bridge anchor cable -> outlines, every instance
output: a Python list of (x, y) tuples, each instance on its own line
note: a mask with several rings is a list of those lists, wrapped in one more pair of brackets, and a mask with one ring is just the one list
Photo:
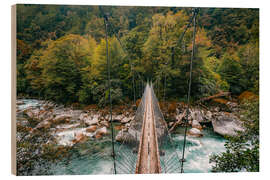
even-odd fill
[(192, 75), (192, 65), (194, 57), (195, 51), (195, 44), (196, 26), (196, 17), (198, 12), (198, 8), (194, 8), (193, 11), (193, 33), (192, 48), (192, 52), (190, 62), (190, 69), (189, 78), (188, 95), (188, 104), (186, 116), (185, 122), (185, 126), (184, 141), (182, 153), (181, 168), (181, 173), (185, 172), (184, 171), (183, 168), (185, 159), (184, 158), (185, 153), (186, 139), (187, 130), (188, 118), (190, 106), (190, 95), (191, 91)]

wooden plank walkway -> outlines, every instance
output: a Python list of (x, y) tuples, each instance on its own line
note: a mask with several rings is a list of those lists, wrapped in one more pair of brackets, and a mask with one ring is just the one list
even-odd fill
[(160, 173), (161, 173), (161, 169), (158, 144), (156, 132), (154, 114), (153, 109), (151, 92), (150, 87), (151, 86), (147, 85), (146, 94), (146, 102), (143, 122), (142, 131), (140, 139), (140, 143), (138, 152), (138, 156), (135, 173), (139, 174)]

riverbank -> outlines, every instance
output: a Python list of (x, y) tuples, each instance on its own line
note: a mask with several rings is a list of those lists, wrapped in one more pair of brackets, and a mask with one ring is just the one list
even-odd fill
[[(83, 154), (91, 155), (101, 151), (110, 152), (110, 136), (109, 110), (106, 108), (100, 109), (93, 105), (81, 109), (54, 104), (53, 102), (31, 99), (17, 99), (17, 167), (19, 175), (57, 174), (63, 171), (51, 171), (55, 165), (64, 162), (71, 162), (75, 154), (79, 152), (79, 157)], [(199, 107), (192, 107), (188, 117), (189, 123), (188, 140), (192, 142), (194, 141), (202, 141), (206, 140), (209, 133), (215, 134), (213, 131), (230, 133), (235, 122), (233, 112), (225, 112), (220, 108), (216, 107), (209, 110)], [(178, 139), (184, 134), (178, 131), (183, 126), (184, 120), (183, 113), (186, 105), (182, 103), (175, 103), (171, 102), (166, 104), (159, 103), (170, 130), (177, 122), (176, 128), (172, 131), (176, 142), (179, 141), (179, 152), (181, 148), (181, 140)], [(114, 107), (112, 120), (115, 124), (116, 135), (119, 130), (128, 130), (130, 122), (134, 117), (135, 111), (133, 107), (118, 106)], [(102, 159), (103, 163), (99, 164), (96, 168), (98, 169), (106, 163), (110, 165), (110, 161)], [(198, 172), (204, 172), (210, 170), (208, 165), (206, 169)], [(196, 146), (202, 146), (198, 143), (192, 144)], [(110, 173), (108, 167), (104, 172)], [(100, 145), (102, 141), (106, 144)], [(74, 173), (82, 174), (79, 171)], [(211, 152), (211, 147), (207, 150)], [(93, 173), (98, 173), (96, 169)], [(219, 143), (224, 144), (223, 140)], [(164, 106), (168, 106), (165, 110)], [(221, 120), (223, 124), (219, 123)], [(94, 165), (96, 163), (91, 161)], [(237, 108), (235, 105), (233, 108)]]

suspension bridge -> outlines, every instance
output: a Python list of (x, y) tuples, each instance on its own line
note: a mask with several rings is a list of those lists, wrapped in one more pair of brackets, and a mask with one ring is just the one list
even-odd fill
[(177, 153), (174, 149), (170, 149), (176, 145), (174, 145), (168, 130), (168, 128), (161, 111), (151, 83), (147, 83), (142, 97), (134, 118), (131, 122), (130, 126), (127, 132), (121, 131), (120, 134), (124, 139), (119, 146), (115, 148), (114, 158), (115, 162), (115, 166), (116, 172), (121, 173), (134, 173), (139, 174), (181, 172), (180, 164), (180, 160)]
[(154, 114), (153, 114), (151, 92), (149, 85), (147, 83), (146, 90), (146, 103), (145, 110), (143, 118), (143, 122), (142, 131), (141, 135), (139, 148), (138, 152), (138, 156), (136, 168), (136, 173), (159, 173), (161, 172), (160, 161), (159, 151), (157, 138), (155, 124)]
[[(150, 82), (145, 83), (145, 88), (139, 105), (136, 111), (134, 119), (130, 123), (128, 130), (122, 130), (119, 132), (122, 138), (121, 142), (115, 141), (114, 128), (112, 117), (111, 83), (110, 76), (110, 64), (108, 48), (108, 42), (107, 38), (108, 28), (111, 26), (112, 30), (124, 51), (128, 54), (124, 47), (113, 26), (109, 21), (107, 16), (100, 7), (100, 10), (104, 16), (104, 20), (106, 36), (106, 51), (108, 74), (109, 100), (110, 104), (111, 140), (112, 152), (110, 155), (113, 161), (113, 166), (112, 170), (114, 174), (132, 174), (134, 173), (139, 174), (162, 173), (183, 173), (186, 138), (187, 126), (187, 120), (185, 122), (185, 131), (183, 145), (182, 157), (180, 158), (175, 145), (161, 111), (159, 105), (157, 98), (154, 92), (154, 85)], [(192, 62), (194, 55), (196, 24), (196, 16), (198, 13), (198, 9), (194, 8), (193, 10), (193, 14), (179, 39), (179, 44), (182, 40), (185, 33), (192, 23), (194, 28), (193, 32), (192, 53), (190, 63), (190, 73), (188, 97), (188, 104), (186, 118), (187, 119), (189, 113), (189, 104), (191, 84), (192, 74)], [(137, 72), (133, 70), (133, 65), (130, 61), (131, 66), (134, 100), (134, 105), (135, 103), (134, 74)], [(96, 153), (94, 160), (105, 155), (101, 153)], [(172, 48), (172, 55), (174, 52), (175, 48)], [(165, 98), (165, 90), (164, 92), (164, 100)]]

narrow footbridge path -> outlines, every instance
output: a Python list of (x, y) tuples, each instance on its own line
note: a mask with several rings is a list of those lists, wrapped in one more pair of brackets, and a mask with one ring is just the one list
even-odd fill
[(127, 131), (122, 131), (117, 134), (123, 139), (124, 139), (116, 149), (116, 169), (117, 173), (132, 173), (141, 174), (164, 173), (175, 173), (180, 172), (180, 163), (178, 155), (168, 130), (167, 124), (160, 109), (159, 104), (154, 92), (152, 82), (151, 84), (147, 83), (142, 97), (139, 105), (136, 111), (134, 119), (130, 122), (130, 126)]
[(141, 133), (138, 155), (136, 167), (136, 173), (142, 174), (147, 173), (161, 173), (160, 159), (159, 152), (158, 142), (156, 133), (156, 129), (155, 118), (153, 109), (151, 92), (152, 92), (149, 85), (147, 84), (145, 92), (146, 94), (146, 101), (144, 114), (143, 119), (143, 123)]

